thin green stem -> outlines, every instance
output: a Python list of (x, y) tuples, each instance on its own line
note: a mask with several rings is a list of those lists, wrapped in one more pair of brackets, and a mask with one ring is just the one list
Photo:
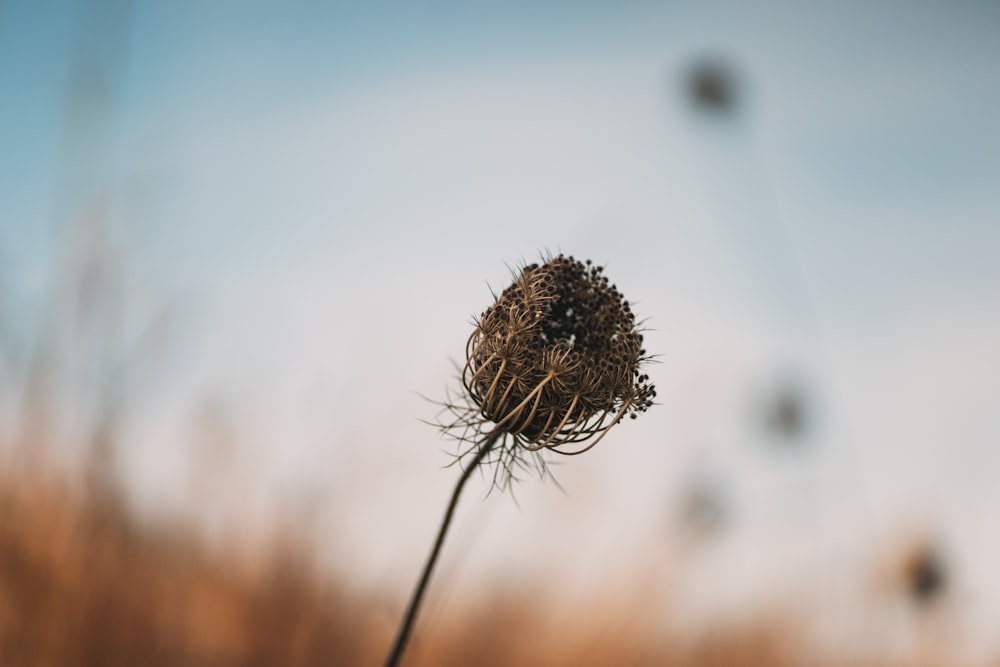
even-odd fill
[(421, 603), (449, 527), (462, 490), (473, 471), (480, 465), (502, 435), (502, 429), (496, 427), (486, 438), (475, 454), (474, 458), (464, 469), (455, 487), (434, 544), (412, 596), (391, 652), (385, 663), (385, 667), (397, 667), (404, 652)]

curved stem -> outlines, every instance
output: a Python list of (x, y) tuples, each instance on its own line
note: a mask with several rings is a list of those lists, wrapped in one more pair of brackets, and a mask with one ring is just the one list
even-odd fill
[(395, 667), (399, 662), (405, 649), (421, 603), (449, 527), (463, 487), (473, 472), (491, 451), (502, 434), (502, 429), (496, 427), (486, 438), (469, 464), (464, 469), (455, 487), (435, 541), (416, 587), (413, 593), (390, 654), (385, 663), (385, 667)]

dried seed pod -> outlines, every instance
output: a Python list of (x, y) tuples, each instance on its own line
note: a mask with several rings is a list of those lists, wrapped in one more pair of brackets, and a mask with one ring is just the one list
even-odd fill
[(480, 317), (467, 343), (465, 364), (462, 369), (463, 400), (443, 403), (455, 419), (440, 426), (469, 447), (457, 457), (473, 454), (462, 471), (388, 657), (385, 667), (396, 667), (402, 656), (464, 485), (479, 464), (494, 465), (494, 486), (505, 486), (515, 475), (515, 469), (526, 465), (524, 452), (531, 453), (543, 474), (546, 469), (540, 452), (550, 450), (565, 454), (578, 454), (591, 448), (626, 415), (634, 416), (650, 407), (656, 390), (639, 367), (648, 360), (629, 305), (597, 266), (560, 255), (543, 263), (524, 266), (511, 284)]
[(479, 318), (466, 346), (466, 357), (461, 377), (468, 405), (463, 408), (448, 405), (459, 418), (447, 428), (462, 427), (461, 440), (473, 443), (491, 425), (503, 434), (493, 461), (499, 460), (506, 475), (494, 476), (501, 486), (511, 474), (515, 464), (523, 464), (523, 453), (548, 449), (563, 454), (579, 454), (593, 447), (610, 429), (627, 415), (633, 417), (650, 407), (656, 391), (641, 367), (648, 359), (630, 305), (597, 265), (561, 255), (522, 267), (512, 283)]

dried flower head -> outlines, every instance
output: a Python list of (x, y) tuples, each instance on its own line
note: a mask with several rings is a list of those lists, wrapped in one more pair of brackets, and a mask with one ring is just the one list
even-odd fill
[(634, 418), (650, 406), (656, 391), (641, 367), (648, 359), (629, 304), (598, 266), (562, 255), (522, 267), (512, 283), (478, 319), (468, 342), (461, 376), (466, 402), (461, 405), (446, 403), (457, 419), (445, 428), (459, 428), (458, 438), (474, 447), (483, 441), (484, 429), (498, 430), (497, 447), (488, 462), (497, 463), (494, 482), (502, 487), (526, 461), (524, 453), (534, 453), (535, 461), (544, 472), (543, 449), (573, 456), (588, 450), (627, 415)]
[(524, 266), (511, 284), (480, 317), (468, 341), (461, 379), (464, 388), (463, 401), (444, 403), (455, 419), (441, 427), (469, 446), (457, 457), (474, 454), (460, 475), (435, 540), (385, 664), (396, 667), (402, 656), (464, 485), (479, 464), (494, 464), (494, 486), (505, 486), (526, 463), (525, 452), (532, 454), (542, 473), (546, 471), (541, 452), (547, 450), (576, 455), (591, 448), (626, 415), (633, 417), (649, 408), (656, 391), (640, 367), (647, 359), (630, 306), (597, 266), (560, 255), (543, 263)]

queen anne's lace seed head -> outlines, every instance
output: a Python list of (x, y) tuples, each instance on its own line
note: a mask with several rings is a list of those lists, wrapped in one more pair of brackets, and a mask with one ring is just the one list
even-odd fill
[(561, 254), (542, 263), (524, 266), (514, 280), (481, 315), (467, 343), (462, 382), (469, 405), (465, 408), (447, 404), (458, 419), (447, 428), (461, 427), (460, 439), (476, 443), (476, 434), (498, 428), (503, 435), (493, 461), (500, 463), (495, 481), (502, 485), (524, 461), (523, 452), (536, 452), (536, 461), (544, 466), (537, 452), (547, 449), (565, 454), (578, 454), (594, 446), (610, 429), (627, 415), (633, 418), (647, 410), (655, 396), (655, 388), (641, 368), (648, 359), (630, 305), (598, 266)]

